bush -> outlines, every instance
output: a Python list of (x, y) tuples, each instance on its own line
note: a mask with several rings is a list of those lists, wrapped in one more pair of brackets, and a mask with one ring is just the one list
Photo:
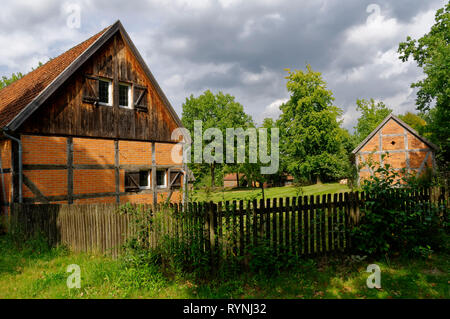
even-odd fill
[(447, 241), (447, 225), (442, 215), (443, 208), (426, 201), (419, 201), (416, 195), (430, 188), (432, 179), (428, 177), (418, 177), (403, 170), (397, 171), (387, 164), (377, 168), (371, 163), (374, 174), (364, 182), (362, 188), (368, 197), (362, 210), (362, 218), (360, 224), (353, 228), (351, 232), (353, 247), (359, 253), (370, 255), (380, 255), (389, 253), (416, 254), (422, 255), (426, 247), (428, 251), (442, 249)]

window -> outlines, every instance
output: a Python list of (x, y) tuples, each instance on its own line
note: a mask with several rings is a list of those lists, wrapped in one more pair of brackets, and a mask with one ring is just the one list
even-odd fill
[(112, 91), (111, 86), (112, 88), (112, 82), (108, 80), (100, 79), (99, 82), (99, 103), (107, 105), (112, 105)]
[(128, 108), (132, 108), (131, 101), (131, 86), (132, 85), (120, 83), (122, 84), (119, 84), (119, 103), (120, 107)]
[(139, 174), (139, 187), (142, 189), (149, 189), (151, 185), (150, 184), (150, 175), (149, 171), (140, 171)]
[[(129, 192), (133, 192), (141, 190), (151, 189), (152, 182), (151, 179), (151, 170), (143, 170), (145, 171), (133, 172), (125, 172), (125, 190)], [(166, 170), (157, 170), (156, 180), (157, 188), (167, 188), (167, 174)], [(174, 185), (175, 187), (178, 185)], [(181, 176), (180, 181), (181, 183)]]
[(171, 171), (170, 182), (171, 186), (177, 188), (181, 187), (182, 173), (179, 171)]
[(139, 183), (140, 176), (139, 172), (126, 172), (125, 175), (125, 190), (129, 192), (138, 191), (139, 191), (140, 188)]
[(166, 171), (160, 170), (158, 170), (157, 173), (157, 187), (159, 188), (163, 188), (167, 187), (166, 182)]

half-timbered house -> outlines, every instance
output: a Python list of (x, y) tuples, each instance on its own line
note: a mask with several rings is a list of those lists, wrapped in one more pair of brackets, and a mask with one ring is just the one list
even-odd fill
[(358, 169), (358, 183), (374, 174), (373, 169), (380, 165), (389, 164), (395, 170), (400, 170), (405, 169), (410, 172), (414, 172), (420, 175), (428, 168), (435, 169), (435, 152), (437, 148), (434, 144), (418, 134), (414, 129), (397, 117), (391, 114), (383, 120), (381, 124), (364, 140), (352, 152), (355, 156), (356, 165)]
[(156, 203), (162, 201), (182, 201), (183, 185), (187, 180), (186, 168), (180, 160), (173, 159), (172, 153), (179, 154), (182, 147), (172, 137), (172, 132), (183, 125), (179, 118), (120, 22), (119, 21), (87, 40), (48, 62), (0, 91), (0, 201), (3, 207), (15, 202), (32, 203), (65, 203), (69, 204), (100, 203)]

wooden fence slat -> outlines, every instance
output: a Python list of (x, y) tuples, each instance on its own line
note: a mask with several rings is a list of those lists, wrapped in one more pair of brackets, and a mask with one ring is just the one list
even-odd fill
[[(176, 249), (183, 242), (189, 250), (198, 247), (210, 254), (215, 265), (224, 257), (237, 256), (248, 256), (250, 247), (258, 245), (264, 241), (269, 244), (276, 256), (281, 253), (306, 254), (328, 253), (338, 250), (342, 251), (351, 247), (349, 232), (351, 228), (358, 224), (364, 211), (369, 195), (363, 192), (344, 192), (346, 193), (304, 196), (296, 198), (277, 198), (262, 200), (240, 201), (214, 203), (162, 204), (154, 205), (131, 205), (138, 212), (136, 217), (131, 212), (119, 213), (120, 204), (70, 205), (26, 205), (14, 204), (11, 209), (11, 224), (21, 225), (26, 234), (43, 233), (51, 245), (65, 244), (75, 252), (93, 251), (110, 254), (114, 257), (120, 256), (122, 245), (138, 231), (134, 218), (143, 219), (148, 231), (145, 237), (138, 240), (147, 240), (152, 248), (156, 248), (164, 237), (170, 238), (170, 250)], [(428, 211), (432, 203), (445, 203), (445, 190), (421, 189), (414, 193), (406, 193), (402, 190), (393, 190), (391, 195), (396, 197), (405, 211), (411, 211), (414, 207), (413, 200), (417, 201)]]

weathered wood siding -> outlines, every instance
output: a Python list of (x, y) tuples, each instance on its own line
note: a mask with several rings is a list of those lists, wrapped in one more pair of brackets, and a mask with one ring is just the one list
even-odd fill
[[(52, 97), (22, 125), (21, 132), (55, 135), (83, 136), (92, 137), (155, 141), (167, 142), (171, 141), (171, 133), (178, 126), (142, 67), (122, 37), (118, 32), (89, 60), (70, 78), (57, 91)], [(83, 103), (84, 81), (84, 75), (90, 75), (103, 77), (113, 80), (113, 106), (106, 106)], [(118, 82), (125, 82), (147, 87), (148, 112), (119, 108), (118, 103)]]

